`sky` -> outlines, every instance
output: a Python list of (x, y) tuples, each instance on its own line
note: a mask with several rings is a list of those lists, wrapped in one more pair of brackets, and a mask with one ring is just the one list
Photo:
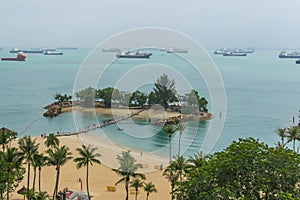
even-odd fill
[(300, 14), (299, 10), (300, 4), (299, 0), (200, 0), (147, 0), (128, 0), (124, 1), (118, 0), (0, 0), (0, 18), (1, 22), (0, 33), (0, 47), (57, 47), (62, 46), (93, 47), (109, 37), (118, 33), (135, 28), (148, 27), (159, 27), (171, 29), (181, 32), (193, 38), (206, 48), (236, 47), (275, 48), (300, 48), (300, 28), (299, 24)]

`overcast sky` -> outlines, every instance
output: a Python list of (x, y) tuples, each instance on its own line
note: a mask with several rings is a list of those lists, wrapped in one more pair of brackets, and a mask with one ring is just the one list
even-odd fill
[(300, 27), (299, 23), (300, 17), (300, 0), (294, 0), (194, 0), (190, 1), (174, 0), (68, 0), (0, 0), (0, 18), (1, 22), (0, 35), (0, 47), (37, 47), (44, 46), (53, 47), (64, 46), (93, 47), (110, 36), (133, 28), (144, 27), (161, 27), (173, 29), (182, 32), (195, 39), (206, 48), (231, 47), (279, 48), (300, 48)]

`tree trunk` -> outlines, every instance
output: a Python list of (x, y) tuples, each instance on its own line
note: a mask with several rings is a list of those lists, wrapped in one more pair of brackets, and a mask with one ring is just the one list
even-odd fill
[(60, 173), (60, 169), (58, 166), (56, 170), (57, 170), (56, 180), (55, 187), (53, 195), (53, 200), (55, 200), (57, 195), (58, 189), (59, 177)]
[(173, 193), (174, 188), (174, 184), (172, 182), (171, 186), (172, 184), (171, 189), (171, 199), (174, 200), (174, 191)]
[(10, 170), (8, 170), (8, 174), (7, 185), (7, 200), (9, 200), (9, 196), (10, 192), (9, 193), (10, 183)]
[(295, 152), (295, 138), (293, 141), (293, 149)]
[(87, 168), (86, 175), (86, 185), (87, 189), (88, 199), (90, 200), (89, 186), (88, 182), (89, 170), (89, 166), (87, 163), (87, 166), (86, 170)]
[(135, 199), (136, 200), (137, 200), (138, 190), (138, 188), (136, 188), (135, 192), (136, 190)]
[(180, 155), (181, 140), (182, 132), (180, 132), (179, 139), (178, 153), (178, 158)]
[(33, 193), (35, 191), (35, 187), (36, 177), (36, 168), (34, 168), (34, 172), (33, 183)]
[(149, 192), (147, 192), (146, 200), (148, 200), (149, 194)]
[(284, 137), (282, 137), (282, 146), (284, 149)]
[(29, 182), (30, 184), (30, 162), (29, 160), (27, 161), (28, 163), (27, 167), (28, 169), (27, 185), (27, 199), (30, 200), (31, 198), (30, 197), (30, 193), (29, 192), (30, 188), (28, 187), (30, 187)]
[(39, 184), (38, 182), (39, 186), (39, 192), (41, 192), (41, 168), (37, 169), (39, 170), (39, 176), (38, 174), (39, 180)]
[(171, 134), (169, 134), (169, 159), (171, 163)]
[(128, 200), (128, 187), (129, 181), (126, 177), (125, 187), (126, 191), (126, 200)]

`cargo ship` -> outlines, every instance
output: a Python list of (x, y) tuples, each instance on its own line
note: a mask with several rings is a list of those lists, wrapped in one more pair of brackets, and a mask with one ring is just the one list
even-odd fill
[(122, 51), (118, 48), (106, 48), (102, 49), (102, 52), (120, 52)]
[(247, 56), (247, 53), (236, 52), (232, 51), (228, 51), (228, 52), (223, 53), (223, 56)]
[(281, 51), (279, 55), (279, 58), (300, 58), (300, 52), (298, 51), (291, 52)]
[(184, 49), (180, 49), (170, 48), (171, 49), (167, 50), (167, 53), (188, 53), (188, 51)]
[(26, 56), (27, 55), (22, 52), (18, 52), (17, 57), (15, 58), (1, 58), (2, 61), (25, 61)]
[(300, 59), (299, 59), (295, 61), (296, 64), (300, 64)]
[(122, 52), (117, 54), (116, 57), (119, 58), (151, 58), (149, 57), (153, 54), (151, 53), (144, 53), (139, 51), (135, 53), (131, 52), (127, 51), (129, 52)]
[(13, 53), (17, 53), (21, 52), (26, 53), (43, 53), (44, 51), (40, 49), (26, 49), (22, 50), (22, 49), (13, 48), (8, 52)]
[(44, 54), (45, 55), (63, 55), (63, 53), (61, 52), (45, 51)]

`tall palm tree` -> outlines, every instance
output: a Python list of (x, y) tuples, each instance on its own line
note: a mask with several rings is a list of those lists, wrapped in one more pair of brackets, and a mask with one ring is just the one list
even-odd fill
[(154, 184), (151, 182), (147, 183), (145, 183), (143, 187), (144, 187), (144, 190), (147, 194), (146, 200), (148, 200), (149, 196), (150, 193), (157, 192), (157, 189), (156, 189)]
[(27, 163), (27, 170), (28, 174), (27, 181), (27, 194), (28, 200), (30, 200), (29, 190), (30, 186), (29, 184), (30, 182), (30, 169), (31, 161), (33, 156), (38, 150), (39, 144), (36, 144), (36, 139), (32, 140), (30, 136), (24, 136), (23, 138), (18, 141), (19, 147), (21, 151), (22, 156), (25, 160)]
[(53, 194), (53, 200), (57, 198), (56, 197), (58, 192), (59, 179), (60, 173), (60, 169), (68, 160), (72, 159), (71, 154), (71, 152), (69, 152), (69, 148), (64, 145), (65, 146), (59, 147), (57, 146), (53, 149), (49, 149), (47, 150), (48, 156), (47, 158), (48, 164), (49, 165), (55, 166), (56, 172), (56, 179), (55, 186)]
[(171, 161), (172, 156), (171, 151), (171, 140), (172, 134), (176, 132), (177, 129), (176, 128), (174, 125), (168, 125), (164, 127), (164, 131), (168, 134), (169, 140), (169, 160)]
[(182, 155), (180, 153), (181, 142), (181, 138), (182, 134), (185, 129), (186, 128), (184, 123), (182, 122), (180, 122), (179, 124), (178, 122), (177, 129), (179, 132), (180, 133), (179, 138), (178, 154), (178, 156)]
[(171, 199), (174, 200), (174, 193), (175, 185), (178, 179), (178, 174), (176, 173), (174, 173), (173, 169), (172, 169), (168, 167), (164, 170), (163, 175), (164, 177), (165, 175), (165, 177), (171, 184)]
[(41, 153), (40, 155), (38, 152), (34, 154), (32, 158), (32, 163), (34, 175), (33, 180), (33, 192), (35, 192), (36, 175), (36, 171), (38, 168), (39, 174), (39, 192), (41, 191), (40, 188), (40, 184), (41, 180), (40, 182), (41, 174), (41, 167), (46, 165), (46, 157)]
[(183, 156), (179, 156), (175, 157), (175, 159), (171, 161), (168, 167), (171, 170), (175, 173), (177, 173), (180, 181), (182, 181), (182, 178), (183, 174), (189, 170), (190, 166), (186, 160)]
[(82, 167), (82, 166), (86, 166), (86, 184), (88, 197), (90, 200), (89, 186), (88, 182), (89, 174), (89, 165), (93, 166), (93, 163), (100, 164), (101, 164), (100, 160), (96, 159), (101, 156), (99, 153), (96, 153), (97, 148), (91, 145), (86, 146), (84, 145), (81, 146), (83, 147), (75, 149), (79, 152), (80, 157), (75, 158), (74, 161), (75, 162), (77, 163), (77, 167), (78, 169)]
[(40, 155), (39, 153), (39, 155), (35, 161), (35, 163), (38, 169), (38, 175), (39, 183), (38, 181), (39, 192), (41, 192), (41, 173), (42, 167), (46, 166), (47, 164), (47, 157), (45, 156), (41, 153)]
[(21, 155), (17, 148), (16, 148), (12, 147), (14, 148), (7, 148), (7, 151), (2, 154), (2, 159), (3, 163), (1, 163), (2, 166), (0, 167), (4, 168), (7, 174), (6, 176), (7, 188), (6, 197), (7, 195), (7, 200), (9, 200), (11, 188), (11, 182), (12, 178), (11, 175), (13, 172), (15, 170), (21, 167), (22, 162)]
[(59, 140), (55, 134), (54, 133), (50, 133), (47, 137), (44, 143), (47, 148), (53, 148), (57, 146), (59, 146), (60, 141)]
[(292, 126), (290, 127), (289, 127), (287, 136), (288, 140), (287, 143), (291, 142), (292, 140), (293, 142), (293, 149), (295, 152), (295, 142), (296, 140), (300, 140), (300, 130), (298, 126)]
[(168, 104), (168, 102), (171, 102), (177, 100), (176, 95), (175, 84), (175, 80), (169, 80), (168, 76), (167, 75), (163, 73), (156, 81), (154, 84), (154, 93), (156, 97), (156, 101), (166, 109), (164, 110), (167, 110)]
[(281, 138), (281, 145), (284, 149), (285, 144), (284, 141), (285, 137), (287, 137), (287, 129), (285, 128), (279, 128), (276, 130), (275, 131)]
[(125, 182), (126, 198), (126, 200), (128, 200), (128, 190), (129, 184), (131, 177), (145, 179), (145, 175), (140, 173), (135, 172), (140, 168), (142, 168), (142, 165), (138, 163), (136, 163), (136, 160), (131, 156), (129, 152), (127, 152), (123, 151), (122, 154), (117, 156), (117, 160), (119, 161), (120, 167), (117, 169), (112, 169), (113, 171), (123, 177), (118, 181), (117, 181), (115, 185), (119, 184), (121, 182)]
[(144, 184), (144, 182), (137, 178), (134, 178), (136, 179), (132, 179), (134, 180), (130, 182), (130, 187), (136, 188), (135, 189), (135, 200), (137, 200), (138, 192), (139, 188), (142, 188)]

